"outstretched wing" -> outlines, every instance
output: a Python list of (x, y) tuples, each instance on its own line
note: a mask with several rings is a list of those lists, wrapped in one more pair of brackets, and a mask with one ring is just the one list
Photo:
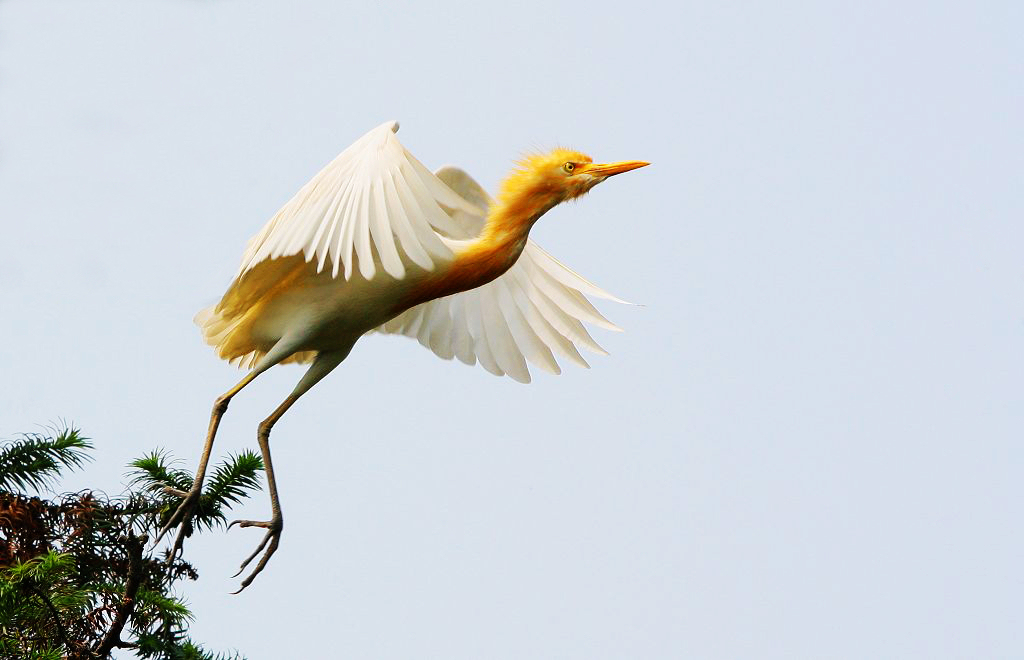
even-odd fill
[(452, 236), (461, 232), (444, 208), (473, 213), (480, 212), (443, 183), (403, 147), (395, 135), (400, 124), (388, 122), (372, 130), (345, 150), (296, 193), (249, 243), (242, 260), (239, 278), (263, 261), (302, 253), (307, 262), (316, 260), (318, 273), (330, 264), (335, 278), (343, 268), (346, 280), (352, 276), (356, 263), (363, 278), (372, 279), (378, 262), (391, 277), (403, 278), (409, 262), (431, 271), (436, 260), (451, 260), (452, 253), (438, 234)]
[[(412, 337), (444, 359), (456, 358), (469, 365), (479, 362), (487, 371), (500, 376), (505, 374), (522, 383), (531, 381), (527, 361), (556, 375), (561, 371), (555, 356), (560, 356), (582, 367), (589, 368), (577, 347), (603, 355), (607, 354), (589, 334), (582, 322), (617, 331), (621, 329), (603, 317), (589, 301), (587, 295), (623, 302), (594, 285), (552, 257), (531, 240), (517, 261), (503, 276), (479, 288), (430, 301), (412, 308), (378, 328), (379, 332), (401, 334)], [(437, 172), (437, 177), (476, 206), (486, 207), (490, 201), (483, 189), (466, 173), (456, 168), (446, 167)], [(475, 236), (484, 222), (484, 215), (452, 210), (450, 215), (463, 234), (455, 238)]]

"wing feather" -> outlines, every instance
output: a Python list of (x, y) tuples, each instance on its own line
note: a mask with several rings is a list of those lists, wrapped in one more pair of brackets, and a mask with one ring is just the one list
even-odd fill
[(416, 239), (415, 234), (407, 218), (398, 194), (398, 188), (392, 174), (388, 172), (384, 181), (384, 187), (386, 198), (386, 215), (391, 221), (391, 226), (401, 246), (409, 258), (415, 263), (423, 268), (432, 269), (432, 260)]
[(631, 304), (596, 286), (556, 259), (535, 243), (534, 248), (529, 254), (524, 255), (551, 277), (562, 284), (570, 288), (575, 289), (582, 293), (624, 304)]
[(599, 355), (608, 355), (606, 351), (596, 343), (581, 322), (566, 311), (562, 309), (542, 292), (537, 289), (533, 289), (530, 294), (534, 294), (531, 298), (535, 303), (543, 316), (558, 332), (574, 343), (578, 344)]
[[(345, 217), (343, 218), (339, 241), (340, 248), (339, 253), (340, 260), (344, 265), (344, 275), (346, 280), (350, 279), (353, 271), (353, 248), (355, 240), (355, 233), (359, 228), (360, 220), (359, 215), (361, 191), (361, 187), (354, 184), (350, 192), (345, 208)], [(338, 268), (336, 260), (334, 269)], [(337, 270), (333, 275), (337, 277)]]
[(302, 246), (303, 236), (316, 218), (324, 218), (315, 227), (313, 240), (308, 242), (304, 251), (304, 256), (307, 261), (314, 255), (318, 254), (318, 272), (323, 269), (331, 246), (331, 239), (337, 226), (339, 215), (338, 211), (340, 205), (350, 189), (353, 182), (353, 178), (346, 178), (336, 190), (326, 191), (321, 202), (314, 207), (312, 212), (304, 219), (297, 220), (289, 238), (289, 249), (297, 250)]
[(474, 339), (474, 352), (484, 368), (491, 373), (498, 376), (503, 376), (504, 372), (500, 367), (492, 354), (486, 334), (485, 327), (482, 316), (482, 312), (479, 302), (479, 290), (464, 292), (466, 302), (467, 320), (470, 334)]
[(508, 283), (497, 287), (498, 302), (516, 346), (527, 360), (548, 372), (556, 375), (562, 372), (554, 358), (551, 349), (541, 341), (537, 333), (530, 325), (527, 319), (515, 302)]
[(356, 245), (356, 251), (359, 263), (361, 275), (368, 280), (373, 278), (376, 272), (371, 245), (371, 232), (370, 197), (372, 193), (372, 188), (368, 186), (361, 189), (360, 207), (357, 216), (361, 225), (356, 234), (358, 241)]
[(335, 278), (341, 273), (351, 279), (358, 259), (360, 276), (371, 280), (377, 272), (374, 250), (385, 273), (395, 278), (403, 278), (410, 263), (431, 271), (436, 262), (450, 260), (453, 254), (439, 234), (453, 236), (459, 227), (446, 212), (446, 208), (458, 208), (463, 212), (479, 211), (429, 171), (403, 147), (396, 137), (398, 122), (388, 122), (370, 131), (346, 149), (300, 189), (248, 243), (238, 275), (242, 276), (262, 261), (300, 254), (308, 261), (316, 263), (318, 272), (330, 267)]
[[(556, 355), (585, 369), (590, 366), (580, 353), (579, 347), (604, 356), (608, 353), (593, 339), (583, 322), (609, 329), (619, 330), (594, 308), (581, 289), (593, 290), (597, 288), (572, 271), (555, 275), (536, 263), (547, 255), (529, 240), (522, 256), (504, 275), (477, 289), (437, 299), (414, 307), (378, 328), (378, 332), (410, 336), (444, 359), (456, 358), (467, 364), (478, 363), (494, 375), (507, 375), (520, 382), (530, 382), (530, 374), (526, 362), (554, 374), (562, 373)], [(581, 288), (570, 287), (566, 282), (578, 283)], [(548, 263), (563, 267), (552, 259)]]
[(479, 296), (481, 311), (488, 342), (493, 356), (501, 369), (516, 381), (524, 383), (530, 382), (530, 375), (523, 355), (512, 336), (508, 326), (508, 319), (502, 314), (498, 304), (498, 291), (501, 287), (497, 285)]
[[(347, 216), (350, 209), (349, 201), (356, 187), (356, 177), (352, 177), (347, 182), (343, 190), (339, 192), (336, 202), (331, 206), (328, 215), (330, 229), (327, 234), (326, 247), (320, 261), (329, 256), (332, 266), (332, 276), (337, 277), (341, 265), (347, 261), (342, 252), (343, 237), (347, 229), (351, 228), (351, 224), (346, 224), (348, 220)], [(322, 263), (318, 268), (323, 268)]]
[(388, 220), (383, 183), (379, 178), (372, 182), (372, 195), (368, 206), (369, 211), (371, 235), (385, 271), (397, 280), (405, 277), (405, 267), (398, 253), (393, 232)]
[[(457, 226), (452, 219), (438, 204), (446, 204), (450, 200), (442, 195), (433, 194), (429, 191), (420, 174), (409, 162), (401, 167), (404, 178), (408, 185), (408, 191), (419, 205), (429, 210), (427, 219), (432, 228), (450, 237), (456, 236), (459, 230)], [(436, 181), (436, 177), (424, 168), (422, 168), (427, 176)], [(451, 190), (438, 181), (449, 194), (453, 194)]]
[[(443, 258), (452, 254), (450, 249), (442, 242), (433, 228), (434, 223), (438, 221), (430, 210), (425, 212), (427, 222), (410, 222), (409, 224), (417, 241), (427, 253), (432, 253)], [(409, 177), (400, 169), (394, 173), (396, 182), (396, 191), (407, 218), (411, 217), (421, 208), (425, 208), (421, 200), (417, 198), (411, 182), (414, 177)], [(434, 204), (436, 212), (447, 217), (438, 205)]]
[(530, 299), (527, 291), (529, 287), (528, 282), (521, 271), (516, 271), (512, 274), (518, 281), (518, 286), (512, 287), (513, 296), (520, 308), (529, 321), (531, 328), (535, 330), (542, 342), (563, 357), (583, 368), (590, 368), (590, 366), (582, 356), (571, 341), (555, 329)]
[[(337, 194), (325, 202), (323, 210), (324, 220), (317, 228), (312, 240), (304, 253), (304, 258), (308, 260), (311, 254), (317, 255), (317, 271), (322, 271), (327, 260), (330, 248), (330, 240), (337, 222), (337, 217), (333, 212), (336, 207), (335, 202), (340, 202), (340, 199), (347, 189), (347, 185), (344, 189), (337, 191)], [(317, 215), (321, 214), (318, 209)]]
[(479, 188), (479, 186), (470, 176), (460, 169), (449, 166), (443, 167), (433, 174), (415, 158), (410, 158), (410, 164), (419, 176), (433, 198), (440, 204), (450, 209), (459, 211), (473, 216), (484, 217), (488, 203), (485, 192), (483, 201), (464, 194), (464, 191), (449, 183), (443, 176), (445, 171), (456, 170), (462, 174), (466, 179)]
[(609, 321), (594, 308), (585, 297), (576, 290), (563, 285), (543, 271), (531, 268), (531, 277), (543, 294), (549, 298), (557, 307), (577, 319), (614, 331), (622, 331), (619, 327)]
[(476, 364), (477, 359), (473, 349), (473, 339), (469, 331), (466, 310), (466, 299), (462, 296), (457, 296), (452, 298), (450, 306), (453, 333), (452, 340), (453, 352), (458, 359), (465, 364), (472, 366)]

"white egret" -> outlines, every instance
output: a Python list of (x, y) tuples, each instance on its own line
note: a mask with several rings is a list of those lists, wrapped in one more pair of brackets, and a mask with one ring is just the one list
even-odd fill
[(371, 332), (403, 334), (412, 337), (441, 357), (479, 364), (492, 373), (528, 383), (527, 361), (551, 373), (560, 373), (555, 354), (586, 368), (577, 346), (603, 354), (581, 322), (616, 330), (587, 300), (586, 295), (617, 300), (551, 257), (527, 237), (538, 218), (561, 202), (581, 196), (608, 177), (647, 165), (636, 160), (596, 165), (587, 155), (566, 149), (526, 157), (503, 183), (495, 201), (463, 170), (445, 166), (433, 174), (398, 142), (398, 122), (387, 122), (363, 136), (317, 174), (249, 242), (238, 273), (220, 302), (196, 315), (204, 337), (220, 357), (252, 370), (235, 386), (216, 400), (194, 486), (187, 492), (166, 489), (184, 499), (158, 537), (180, 524), (170, 558), (175, 557), (191, 530), (191, 518), (197, 504), (218, 425), (232, 397), (270, 367), (292, 361), (311, 365), (286, 400), (258, 428), (258, 440), (266, 470), (272, 513), (270, 521), (234, 521), (242, 527), (261, 527), (267, 530), (257, 549), (242, 563), (239, 575), (261, 551), (261, 560), (241, 584), (240, 592), (262, 571), (278, 546), (283, 522), (269, 446), (271, 427), (296, 400), (343, 361), (359, 338)]

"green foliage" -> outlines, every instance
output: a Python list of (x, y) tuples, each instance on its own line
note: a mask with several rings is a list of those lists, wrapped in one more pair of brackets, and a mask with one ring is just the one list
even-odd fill
[(0, 656), (15, 657), (15, 650), (32, 650), (35, 654), (28, 657), (61, 657), (60, 649), (67, 644), (68, 635), (63, 620), (84, 616), (90, 597), (89, 590), (75, 586), (72, 576), (75, 570), (74, 557), (51, 550), (45, 554), (0, 570), (0, 612), (3, 622), (3, 634), (0, 638)]
[(93, 448), (86, 437), (81, 436), (79, 431), (72, 427), (56, 430), (56, 436), (52, 437), (36, 434), (25, 434), (17, 441), (7, 443), (0, 451), (0, 490), (40, 490), (57, 478), (62, 468), (78, 469), (88, 457), (85, 451)]
[[(248, 497), (249, 492), (259, 487), (259, 475), (263, 468), (262, 457), (255, 452), (247, 450), (237, 455), (229, 456), (228, 460), (214, 468), (213, 473), (208, 482), (207, 492), (213, 503), (218, 513)], [(225, 518), (221, 517), (222, 523)]]
[[(88, 491), (46, 500), (9, 490), (13, 487), (37, 489), (53, 481), (62, 469), (81, 467), (91, 446), (75, 429), (63, 429), (52, 436), (26, 435), (0, 446), (0, 657), (43, 659), (108, 657), (113, 648), (126, 649), (139, 658), (214, 660), (240, 657), (214, 655), (192, 641), (187, 632), (193, 615), (174, 589), (181, 580), (197, 580), (197, 570), (180, 557), (170, 558), (166, 550), (157, 558), (148, 542), (171, 515), (180, 500), (164, 492), (164, 486), (186, 491), (192, 484), (192, 475), (178, 468), (165, 452), (156, 451), (131, 463), (131, 491), (116, 499)], [(223, 525), (228, 509), (259, 487), (260, 458), (252, 452), (230, 456), (214, 468), (195, 518), (196, 530)]]
[[(211, 474), (205, 481), (205, 488), (197, 506), (191, 525), (198, 530), (208, 530), (216, 526), (223, 527), (226, 522), (226, 513), (232, 505), (238, 503), (259, 486), (259, 475), (263, 468), (262, 458), (257, 453), (247, 450), (235, 455), (231, 455), (220, 464), (214, 467)], [(177, 467), (165, 452), (158, 449), (131, 463), (134, 469), (131, 485), (150, 494), (155, 500), (160, 502), (160, 525), (166, 524), (180, 502), (178, 498), (163, 491), (168, 486), (179, 491), (188, 491), (193, 485), (193, 475)]]
[(192, 486), (193, 480), (192, 474), (182, 469), (171, 467), (173, 461), (169, 460), (167, 454), (162, 450), (158, 449), (134, 461), (129, 465), (135, 469), (134, 476), (131, 481), (132, 485), (137, 485), (148, 491), (155, 492), (169, 486), (179, 490), (186, 491)]

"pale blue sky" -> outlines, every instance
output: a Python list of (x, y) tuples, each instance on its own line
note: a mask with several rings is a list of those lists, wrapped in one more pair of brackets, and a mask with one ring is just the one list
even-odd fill
[[(1024, 4), (1007, 2), (426, 3), (246, 2), (0, 0), (0, 309), (5, 310), (0, 356), (0, 435), (8, 437), (62, 417), (97, 440), (96, 462), (67, 487), (100, 486), (117, 493), (128, 460), (163, 445), (195, 467), (212, 400), (241, 376), (204, 346), (190, 318), (224, 292), (247, 240), (316, 170), (362, 133), (388, 119), (402, 120), (401, 141), (427, 165), (460, 164), (492, 190), (520, 151), (564, 143), (603, 160), (643, 159), (653, 166), (609, 181), (578, 204), (557, 208), (537, 224), (535, 240), (600, 285), (644, 307), (601, 306), (626, 333), (594, 332), (612, 355), (525, 386), (434, 357), (410, 339), (371, 337), (278, 424), (273, 442), (287, 525), (280, 550), (265, 573), (240, 597), (230, 574), (260, 538), (257, 529), (205, 535), (186, 548), (203, 577), (189, 588), (196, 638), (214, 649), (240, 649), (251, 658), (1008, 658), (1024, 656), (1024, 532), (1021, 521), (1024, 421), (1024, 180)], [(255, 426), (288, 393), (302, 371), (280, 366), (237, 397), (222, 425), (217, 454), (255, 446)], [(241, 513), (264, 518), (269, 507), (262, 493)]]

